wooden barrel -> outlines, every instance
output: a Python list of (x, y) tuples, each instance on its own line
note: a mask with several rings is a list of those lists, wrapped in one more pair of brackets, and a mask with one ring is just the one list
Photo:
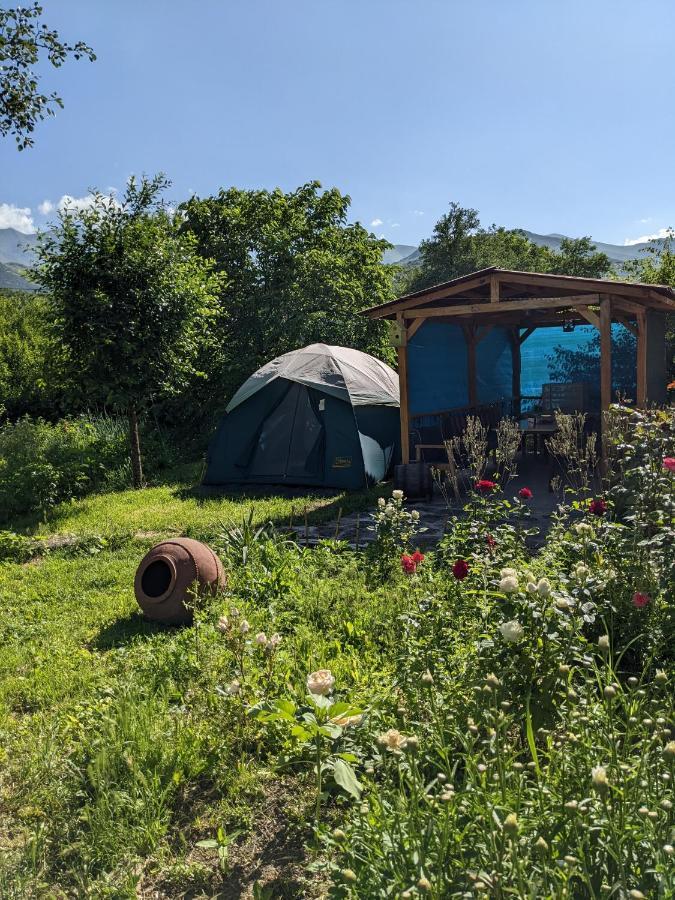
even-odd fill
[(394, 487), (403, 491), (405, 498), (418, 498), (422, 497), (431, 498), (433, 490), (433, 483), (430, 464), (423, 462), (414, 462), (407, 464), (400, 464), (395, 467), (394, 480)]
[(199, 594), (215, 594), (224, 584), (226, 580), (222, 565), (216, 554), (205, 544), (189, 538), (176, 538), (157, 544), (141, 561), (135, 576), (135, 595), (139, 605), (149, 619), (168, 624), (191, 623), (193, 614), (190, 604), (194, 598), (195, 590)]

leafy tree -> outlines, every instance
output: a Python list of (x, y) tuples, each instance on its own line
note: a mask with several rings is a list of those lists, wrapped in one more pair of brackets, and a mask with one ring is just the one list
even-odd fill
[(63, 107), (63, 100), (54, 92), (48, 95), (41, 92), (37, 68), (43, 58), (54, 67), (59, 68), (71, 54), (76, 60), (86, 56), (91, 62), (97, 58), (91, 48), (82, 41), (70, 45), (61, 41), (57, 32), (40, 21), (43, 11), (42, 6), (36, 2), (31, 6), (0, 10), (0, 135), (14, 134), (20, 150), (33, 145), (32, 133), (37, 123), (55, 112), (55, 107)]
[(212, 273), (212, 264), (197, 253), (194, 236), (181, 231), (174, 215), (161, 202), (160, 196), (169, 183), (162, 174), (152, 179), (130, 180), (121, 203), (94, 191), (91, 207), (79, 211), (63, 210), (55, 226), (38, 237), (36, 279), (51, 295), (54, 331), (65, 350), (70, 381), (83, 400), (127, 413), (129, 420), (133, 483), (137, 487), (143, 484), (138, 417), (158, 393), (178, 391), (194, 374), (202, 334), (207, 330), (221, 278)]
[(49, 303), (47, 298), (33, 293), (19, 292), (0, 292), (0, 399), (8, 419), (14, 420), (26, 414), (34, 416), (52, 417), (62, 411), (63, 391), (62, 352), (47, 325)]
[(420, 245), (421, 259), (408, 287), (412, 291), (420, 290), (425, 288), (471, 272), (479, 268), (473, 239), (480, 227), (478, 211), (470, 208), (462, 208), (457, 202), (451, 202), (449, 211), (439, 219), (430, 238), (422, 241)]
[[(631, 260), (624, 263), (624, 269), (627, 275), (638, 282), (650, 284), (660, 284), (675, 287), (675, 249), (673, 243), (675, 239), (675, 231), (669, 229), (665, 239), (655, 239), (651, 241), (648, 247), (641, 251), (643, 255), (638, 260)], [(675, 314), (669, 313), (666, 317), (666, 335), (669, 370), (669, 380), (675, 380)]]
[[(487, 267), (496, 266), (509, 269), (591, 277), (602, 277), (611, 271), (611, 263), (606, 254), (597, 252), (590, 238), (562, 239), (559, 253), (528, 239), (524, 231), (493, 225), (486, 229), (481, 227), (478, 212), (474, 209), (466, 209), (453, 202), (449, 210), (436, 224), (432, 237), (422, 242), (420, 246), (421, 259), (418, 267), (412, 271), (402, 285), (406, 291), (419, 290)], [(398, 286), (401, 286), (402, 276), (398, 275)]]
[(566, 238), (561, 239), (560, 251), (551, 253), (549, 265), (545, 271), (556, 274), (584, 277), (601, 278), (610, 273), (612, 266), (610, 258), (604, 252), (598, 252), (590, 237), (586, 236), (578, 239)]
[(388, 243), (375, 237), (357, 223), (346, 222), (351, 199), (336, 189), (322, 190), (318, 182), (308, 183), (291, 192), (229, 188), (208, 199), (193, 198), (180, 207), (184, 232), (195, 236), (201, 255), (215, 261), (216, 269), (228, 276), (221, 286), (218, 317), (204, 365), (214, 375), (209, 384), (220, 402), (249, 374), (272, 357), (313, 342), (341, 344), (384, 355), (388, 352), (382, 325), (359, 315), (362, 309), (391, 299), (390, 276), (381, 259)]

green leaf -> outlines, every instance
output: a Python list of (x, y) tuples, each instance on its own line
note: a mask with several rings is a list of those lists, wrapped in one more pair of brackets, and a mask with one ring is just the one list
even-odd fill
[(197, 842), (195, 846), (199, 848), (206, 849), (215, 849), (220, 845), (216, 839), (206, 839)]
[(335, 760), (333, 771), (334, 781), (349, 794), (357, 799), (360, 799), (362, 788), (351, 765), (341, 758)]

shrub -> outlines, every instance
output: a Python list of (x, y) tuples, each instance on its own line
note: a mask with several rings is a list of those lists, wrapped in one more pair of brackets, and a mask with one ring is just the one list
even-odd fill
[(126, 432), (121, 422), (115, 419), (82, 417), (62, 420), (52, 425), (44, 420), (25, 417), (14, 423), (7, 423), (0, 427), (0, 519), (7, 521), (18, 515), (39, 511), (44, 513), (48, 508), (61, 501), (82, 496), (91, 491), (109, 486), (120, 486), (120, 475), (126, 471)]

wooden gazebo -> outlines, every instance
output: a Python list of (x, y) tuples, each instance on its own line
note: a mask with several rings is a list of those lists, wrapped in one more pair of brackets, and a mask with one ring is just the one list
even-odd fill
[[(466, 354), (467, 404), (472, 407), (478, 405), (477, 347), (492, 331), (499, 330), (509, 340), (512, 366), (512, 398), (519, 398), (521, 371), (520, 347), (537, 328), (567, 325), (594, 325), (600, 332), (600, 408), (607, 411), (612, 401), (611, 328), (613, 322), (620, 323), (630, 330), (637, 339), (636, 401), (638, 407), (665, 400), (666, 369), (664, 313), (675, 312), (675, 290), (665, 286), (507, 270), (491, 267), (408, 295), (365, 311), (369, 318), (391, 320), (394, 343), (398, 348), (401, 406), (401, 446), (403, 463), (410, 461), (410, 423), (409, 384), (412, 376), (409, 349), (421, 337), (420, 329), (428, 331), (441, 322), (460, 327), (445, 331), (462, 341), (462, 354)], [(418, 348), (413, 366), (424, 368), (424, 353)]]

